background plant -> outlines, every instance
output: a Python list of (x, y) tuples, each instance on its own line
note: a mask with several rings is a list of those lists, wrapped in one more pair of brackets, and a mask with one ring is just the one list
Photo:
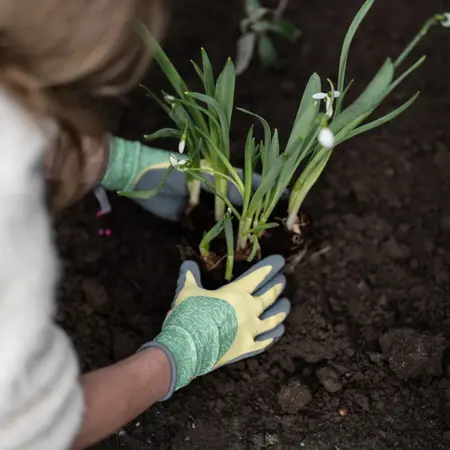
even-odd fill
[(293, 24), (288, 21), (281, 19), (288, 5), (289, 0), (280, 0), (278, 7), (274, 10), (263, 7), (259, 0), (244, 0), (246, 16), (240, 23), (241, 35), (237, 44), (236, 72), (238, 76), (247, 69), (256, 51), (264, 66), (268, 67), (274, 64), (277, 58), (277, 52), (274, 44), (270, 34), (278, 35), (294, 43), (299, 37), (301, 33)]
[[(349, 27), (342, 47), (336, 87), (331, 80), (327, 80), (328, 88), (322, 92), (322, 81), (318, 74), (313, 73), (306, 86), (287, 144), (281, 149), (277, 130), (273, 130), (264, 119), (249, 111), (237, 107), (240, 112), (256, 118), (263, 127), (263, 139), (256, 141), (253, 125), (249, 130), (244, 148), (244, 167), (242, 173), (233, 167), (230, 161), (230, 131), (234, 107), (234, 96), (236, 72), (232, 61), (228, 60), (219, 76), (215, 78), (207, 53), (202, 49), (202, 64), (191, 63), (203, 84), (204, 92), (190, 92), (180, 75), (162, 49), (156, 44), (156, 60), (170, 81), (174, 91), (173, 96), (163, 92), (162, 100), (147, 90), (149, 95), (157, 100), (177, 126), (161, 130), (146, 138), (174, 137), (179, 140), (180, 157), (171, 157), (172, 166), (167, 173), (167, 177), (173, 169), (186, 172), (190, 179), (191, 200), (189, 209), (197, 205), (200, 182), (208, 185), (215, 194), (215, 212), (216, 226), (206, 234), (200, 245), (200, 255), (208, 262), (210, 258), (210, 242), (224, 232), (227, 244), (226, 278), (231, 279), (235, 258), (251, 261), (260, 254), (260, 240), (266, 230), (280, 225), (272, 219), (274, 210), (288, 187), (292, 186), (285, 225), (290, 232), (301, 233), (298, 218), (298, 213), (308, 193), (323, 171), (335, 147), (349, 139), (390, 121), (406, 110), (416, 99), (419, 93), (414, 94), (409, 100), (389, 113), (376, 119), (368, 120), (391, 92), (410, 74), (425, 61), (423, 56), (402, 72), (398, 73), (402, 64), (421, 39), (425, 36), (432, 25), (446, 22), (446, 14), (437, 15), (428, 20), (418, 34), (396, 60), (387, 59), (371, 81), (355, 101), (345, 107), (345, 101), (352, 82), (346, 83), (346, 69), (351, 43), (359, 26), (375, 0), (367, 0), (360, 9)], [(236, 188), (242, 199), (242, 205), (238, 208), (231, 204), (227, 196), (229, 184)], [(262, 178), (258, 187), (252, 186), (252, 174), (259, 168)], [(132, 196), (152, 196), (158, 189), (128, 194)], [(232, 224), (233, 217), (237, 221), (236, 234)], [(187, 148), (187, 157), (183, 154)]]

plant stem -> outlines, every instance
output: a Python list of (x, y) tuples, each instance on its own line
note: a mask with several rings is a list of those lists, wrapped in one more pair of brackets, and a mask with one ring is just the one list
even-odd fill
[(230, 214), (227, 214), (224, 225), (227, 253), (226, 265), (225, 276), (226, 281), (231, 281), (233, 275), (234, 261), (235, 257), (234, 248), (234, 234), (233, 230), (232, 221)]
[(252, 221), (252, 217), (243, 217), (239, 224), (238, 234), (237, 247), (238, 250), (242, 251), (246, 250), (250, 241), (251, 237), (248, 232), (251, 229), (253, 220)]
[(281, 19), (289, 3), (289, 0), (280, 0), (279, 4), (274, 14), (274, 15), (276, 19)]
[(294, 209), (289, 214), (287, 218), (286, 224), (286, 228), (290, 231), (292, 231), (294, 226), (298, 219), (298, 210)]
[(200, 198), (201, 188), (201, 183), (198, 179), (194, 179), (192, 180), (187, 182), (188, 189), (189, 193), (189, 204), (188, 206), (190, 211), (191, 211), (198, 206)]
[(395, 69), (397, 69), (411, 52), (417, 45), (427, 34), (430, 28), (434, 25), (438, 24), (440, 15), (437, 15), (427, 20), (417, 35), (413, 39), (398, 58), (395, 60), (394, 65)]
[[(216, 195), (215, 198), (215, 218), (216, 222), (222, 219), (224, 215), (226, 210), (226, 206), (224, 201)], [(223, 194), (223, 196), (227, 198), (227, 191), (228, 185), (227, 181), (221, 178), (216, 176), (215, 179), (215, 184), (216, 192)]]

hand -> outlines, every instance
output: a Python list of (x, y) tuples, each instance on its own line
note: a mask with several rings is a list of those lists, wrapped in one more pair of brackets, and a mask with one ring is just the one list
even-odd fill
[[(103, 187), (108, 190), (121, 191), (135, 191), (155, 189), (163, 179), (170, 165), (169, 158), (172, 153), (142, 145), (140, 142), (133, 142), (113, 137), (110, 142), (110, 156), (107, 171), (102, 183)], [(144, 209), (166, 220), (175, 221), (179, 220), (185, 212), (188, 200), (187, 177), (185, 173), (173, 171), (157, 195), (148, 199), (132, 199), (137, 203), (141, 205)], [(228, 199), (237, 206), (242, 205), (242, 198), (235, 186), (228, 183)], [(253, 184), (255, 188), (259, 186), (261, 179), (261, 175), (253, 174)], [(212, 176), (208, 174), (202, 174), (207, 180), (212, 181)], [(209, 192), (211, 190), (202, 183), (202, 188)], [(177, 153), (175, 157), (179, 159), (184, 156)]]
[(290, 311), (290, 302), (286, 298), (278, 299), (285, 287), (286, 279), (281, 273), (284, 266), (284, 259), (280, 256), (270, 256), (260, 262), (233, 282), (217, 290), (208, 291), (202, 288), (199, 269), (196, 263), (189, 261), (182, 263), (175, 299), (163, 325), (161, 333), (152, 341), (141, 348), (157, 347), (165, 351), (171, 362), (171, 380), (170, 389), (165, 399), (169, 398), (174, 391), (190, 383), (194, 378), (208, 373), (219, 367), (259, 354), (281, 338), (285, 331), (283, 323)]

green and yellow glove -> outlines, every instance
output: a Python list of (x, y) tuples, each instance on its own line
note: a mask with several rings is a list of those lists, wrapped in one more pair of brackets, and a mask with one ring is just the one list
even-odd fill
[(172, 375), (170, 389), (164, 400), (170, 398), (174, 391), (189, 384), (194, 378), (208, 373), (222, 366), (259, 354), (281, 338), (285, 330), (283, 323), (290, 311), (290, 302), (286, 298), (278, 299), (284, 289), (286, 281), (282, 271), (285, 262), (281, 256), (274, 255), (261, 261), (233, 282), (226, 285), (217, 290), (202, 289), (199, 268), (193, 261), (187, 261), (181, 266), (176, 295), (171, 309), (164, 322), (161, 333), (151, 342), (144, 345), (141, 349), (155, 347), (162, 349), (168, 356), (171, 363)]
[[(163, 179), (170, 164), (169, 155), (175, 155), (178, 160), (186, 157), (179, 153), (174, 153), (149, 147), (137, 142), (129, 141), (115, 137), (111, 137), (110, 142), (109, 160), (106, 173), (101, 183), (106, 190), (115, 191), (135, 191), (155, 189)], [(179, 220), (185, 211), (188, 200), (187, 174), (177, 171), (173, 171), (157, 195), (148, 199), (132, 199), (146, 210), (166, 220), (175, 221)], [(229, 183), (228, 192), (228, 199), (237, 206), (242, 205), (242, 198), (235, 186)], [(254, 173), (253, 180), (253, 185), (258, 186), (262, 177)], [(212, 181), (212, 177), (204, 173), (204, 177)], [(202, 189), (209, 190), (207, 186), (202, 185)]]

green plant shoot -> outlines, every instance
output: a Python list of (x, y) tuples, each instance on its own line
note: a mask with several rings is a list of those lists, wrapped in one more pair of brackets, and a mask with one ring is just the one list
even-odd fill
[(280, 0), (278, 7), (274, 10), (269, 9), (262, 6), (259, 0), (244, 0), (246, 16), (240, 23), (241, 32), (241, 36), (238, 41), (237, 48), (236, 71), (238, 75), (242, 74), (249, 66), (253, 57), (255, 52), (257, 52), (263, 65), (266, 67), (272, 66), (276, 61), (277, 57), (275, 46), (270, 36), (271, 33), (278, 35), (294, 43), (299, 37), (301, 33), (296, 27), (289, 22), (282, 19), (283, 14), (290, 0)]
[[(346, 84), (346, 70), (351, 44), (357, 30), (375, 0), (366, 0), (351, 23), (342, 47), (336, 86), (329, 78), (325, 84), (316, 72), (311, 76), (304, 90), (286, 145), (281, 148), (277, 129), (273, 131), (265, 119), (245, 109), (237, 108), (240, 112), (251, 116), (258, 121), (263, 131), (262, 139), (256, 139), (253, 125), (249, 130), (244, 147), (244, 167), (241, 172), (231, 165), (230, 135), (234, 105), (236, 70), (230, 59), (216, 80), (207, 54), (202, 48), (200, 65), (192, 63), (202, 83), (203, 92), (191, 92), (162, 49), (156, 44), (156, 60), (174, 88), (173, 95), (163, 93), (163, 100), (147, 91), (161, 106), (174, 123), (176, 127), (158, 131), (147, 138), (167, 137), (179, 139), (179, 151), (184, 156), (179, 158), (171, 156), (171, 167), (168, 172), (179, 170), (187, 173), (193, 200), (198, 199), (199, 185), (204, 182), (215, 195), (215, 218), (217, 223), (204, 237), (200, 245), (200, 254), (206, 262), (210, 256), (210, 242), (224, 233), (227, 248), (226, 265), (226, 280), (232, 279), (234, 258), (251, 261), (261, 255), (260, 242), (266, 230), (280, 225), (273, 218), (274, 210), (290, 187), (286, 225), (290, 232), (300, 234), (299, 211), (305, 199), (325, 168), (335, 147), (349, 139), (391, 121), (411, 106), (418, 97), (418, 91), (406, 102), (382, 117), (371, 119), (372, 115), (387, 97), (414, 71), (424, 62), (425, 57), (420, 58), (406, 69), (399, 73), (402, 64), (433, 25), (450, 23), (450, 16), (440, 13), (427, 21), (418, 34), (396, 60), (387, 59), (364, 90), (352, 104), (344, 105), (352, 81)], [(237, 190), (242, 199), (242, 205), (238, 208), (230, 202), (227, 196), (230, 184)], [(256, 169), (261, 171), (261, 183), (253, 187), (253, 175)], [(260, 8), (257, 0), (247, 1), (247, 8)], [(161, 186), (150, 192), (137, 192), (136, 196), (153, 195)], [(235, 236), (233, 225), (233, 218), (237, 223)]]

